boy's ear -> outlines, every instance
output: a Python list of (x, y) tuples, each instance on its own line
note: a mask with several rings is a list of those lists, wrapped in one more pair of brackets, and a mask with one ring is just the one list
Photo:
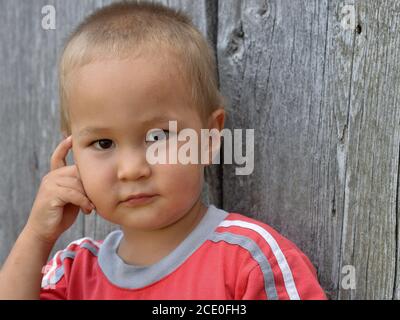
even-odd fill
[[(213, 164), (213, 156), (218, 155), (221, 145), (221, 138), (220, 131), (222, 131), (224, 127), (225, 119), (225, 113), (224, 109), (220, 108), (212, 113), (209, 117), (208, 122), (208, 129), (211, 130), (212, 135), (209, 139), (209, 145), (208, 150), (204, 150), (208, 153), (208, 163), (205, 165)], [(218, 131), (216, 137), (215, 134), (216, 130)], [(216, 162), (219, 163), (221, 162)]]
[(210, 116), (208, 120), (208, 128), (211, 129), (215, 128), (216, 129), (220, 131), (224, 128), (225, 118), (225, 110), (221, 108), (220, 108), (216, 110), (210, 115)]

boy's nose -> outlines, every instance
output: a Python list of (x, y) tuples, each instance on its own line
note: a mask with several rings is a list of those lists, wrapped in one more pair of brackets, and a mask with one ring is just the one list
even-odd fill
[(138, 150), (131, 150), (127, 151), (121, 153), (118, 160), (118, 179), (123, 180), (135, 180), (149, 176), (151, 172), (150, 164), (146, 161), (145, 152), (141, 152)]

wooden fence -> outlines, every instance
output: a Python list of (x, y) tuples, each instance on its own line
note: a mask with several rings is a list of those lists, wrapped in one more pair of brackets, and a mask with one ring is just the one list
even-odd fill
[[(235, 165), (216, 165), (206, 172), (207, 183), (203, 193), (204, 200), (230, 211), (239, 212), (265, 221), (297, 244), (310, 258), (317, 269), (320, 282), (331, 299), (400, 299), (399, 258), (398, 198), (400, 113), (398, 108), (400, 77), (399, 59), (400, 49), (400, 1), (259, 0), (173, 0), (161, 2), (186, 11), (214, 46), (217, 54), (221, 91), (228, 100), (226, 128), (255, 129), (255, 155), (254, 172), (248, 176), (235, 175)], [(48, 0), (22, 1), (0, 0), (0, 161), (0, 264), (4, 260), (27, 219), (42, 177), (48, 172), (50, 155), (60, 140), (58, 104), (57, 63), (65, 37), (88, 13), (113, 1), (89, 0)], [(73, 240), (85, 236), (101, 239), (111, 230), (116, 228), (94, 215), (87, 217), (82, 215), (74, 226), (59, 239), (53, 253)], [(56, 14), (55, 30), (42, 27), (43, 7), (52, 5)]]

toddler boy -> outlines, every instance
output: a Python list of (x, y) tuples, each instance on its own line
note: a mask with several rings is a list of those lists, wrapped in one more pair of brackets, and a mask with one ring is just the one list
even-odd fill
[[(0, 273), (0, 298), (43, 299), (326, 299), (310, 260), (294, 245), (266, 224), (237, 213), (229, 213), (212, 205), (206, 206), (201, 200), (205, 164), (199, 163), (150, 164), (148, 150), (156, 145), (159, 153), (170, 158), (169, 148), (173, 141), (179, 148), (185, 143), (177, 138), (180, 131), (189, 128), (200, 134), (202, 128), (223, 130), (225, 117), (224, 100), (218, 91), (215, 63), (212, 50), (201, 34), (184, 14), (157, 4), (129, 2), (114, 4), (98, 10), (86, 19), (68, 39), (60, 63), (61, 128), (65, 138), (52, 154), (50, 172), (43, 178), (28, 220)], [(86, 237), (73, 242), (47, 262), (50, 252), (59, 236), (74, 223), (80, 209), (88, 215), (94, 209), (103, 218), (120, 226), (121, 230), (113, 231), (101, 242)], [(72, 148), (75, 164), (67, 167), (65, 159)], [(211, 160), (215, 145), (207, 147)], [(171, 121), (176, 123), (176, 131), (169, 131)]]

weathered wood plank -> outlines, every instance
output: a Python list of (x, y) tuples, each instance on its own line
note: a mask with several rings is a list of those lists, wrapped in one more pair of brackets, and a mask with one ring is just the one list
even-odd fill
[(341, 265), (355, 265), (358, 287), (353, 291), (340, 290), (339, 299), (393, 299), (396, 267), (397, 215), (399, 160), (399, 126), (400, 120), (397, 102), (399, 98), (399, 84), (400, 68), (398, 64), (399, 42), (400, 38), (397, 32), (400, 20), (397, 1), (388, 1), (381, 3), (371, 1), (365, 2), (361, 1), (356, 3), (356, 10), (361, 28), (361, 34), (356, 35), (353, 44), (354, 50), (352, 61), (351, 86), (347, 127), (343, 140), (346, 156), (344, 215)]
[[(398, 14), (395, 2), (376, 3), (371, 1), (356, 2), (356, 11), (367, 28), (359, 34), (341, 27), (343, 1), (237, 1), (233, 3), (220, 2), (218, 52), (223, 93), (231, 98), (229, 126), (233, 128), (255, 128), (257, 149), (253, 178), (235, 176), (233, 166), (224, 166), (223, 195), (224, 207), (242, 211), (268, 222), (290, 238), (309, 255), (316, 267), (322, 284), (331, 298), (393, 298), (396, 262), (396, 213), (398, 164), (399, 126), (396, 104), (398, 92), (396, 88), (399, 72), (395, 63), (398, 50), (398, 40), (393, 28), (397, 25)], [(340, 287), (344, 265), (354, 265), (356, 270), (356, 290), (347, 290)]]

